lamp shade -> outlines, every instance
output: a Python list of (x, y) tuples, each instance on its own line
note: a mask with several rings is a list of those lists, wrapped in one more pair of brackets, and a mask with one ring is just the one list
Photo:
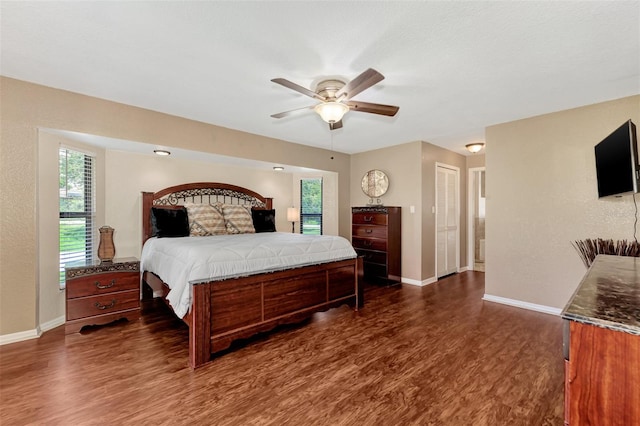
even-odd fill
[(321, 103), (315, 106), (314, 109), (321, 117), (325, 122), (330, 123), (335, 123), (340, 121), (349, 109), (349, 106), (339, 102), (332, 101), (328, 102)]
[(298, 209), (294, 207), (291, 207), (287, 209), (287, 221), (291, 222), (295, 222), (299, 221), (299, 214)]
[(476, 153), (483, 149), (485, 144), (481, 142), (475, 142), (477, 143), (472, 143), (468, 144), (465, 146), (468, 151), (472, 153)]

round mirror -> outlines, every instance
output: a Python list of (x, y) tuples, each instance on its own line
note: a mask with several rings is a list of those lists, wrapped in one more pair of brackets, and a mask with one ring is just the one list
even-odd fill
[(371, 198), (375, 198), (379, 197), (383, 195), (387, 192), (389, 184), (388, 178), (386, 174), (379, 170), (370, 170), (363, 176), (362, 183), (362, 189), (365, 194)]

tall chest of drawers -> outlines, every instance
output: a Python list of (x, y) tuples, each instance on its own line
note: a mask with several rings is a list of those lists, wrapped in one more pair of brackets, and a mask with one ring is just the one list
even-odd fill
[(84, 325), (99, 325), (108, 323), (121, 318), (126, 318), (130, 321), (138, 319), (140, 315), (140, 262), (135, 258), (122, 258), (106, 263), (95, 262), (69, 266), (65, 267), (66, 287), (66, 313), (65, 334), (78, 332)]
[(363, 256), (364, 272), (365, 277), (386, 281), (401, 281), (401, 207), (380, 206), (352, 207), (352, 244), (359, 256)]

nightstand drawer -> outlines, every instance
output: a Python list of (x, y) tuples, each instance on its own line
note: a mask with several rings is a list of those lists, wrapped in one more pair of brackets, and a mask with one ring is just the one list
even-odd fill
[(385, 238), (387, 237), (387, 228), (383, 226), (369, 225), (352, 225), (352, 236), (364, 237)]
[(387, 226), (387, 215), (374, 213), (354, 213), (352, 216), (352, 224), (378, 225), (382, 225)]
[(139, 291), (137, 288), (134, 290), (111, 293), (110, 294), (72, 299), (67, 299), (67, 321), (99, 315), (132, 309), (139, 309), (140, 304), (139, 297), (140, 299)]
[(361, 238), (353, 237), (352, 242), (353, 247), (357, 249), (362, 249), (383, 251), (387, 251), (387, 243), (386, 239), (365, 238)]
[(138, 290), (140, 285), (140, 274), (137, 272), (113, 272), (111, 273), (104, 273), (89, 275), (67, 280), (66, 286), (67, 298), (71, 299), (75, 298), (129, 290)]

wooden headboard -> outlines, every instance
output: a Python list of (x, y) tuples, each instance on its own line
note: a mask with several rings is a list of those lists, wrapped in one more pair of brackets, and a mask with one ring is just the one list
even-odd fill
[(187, 202), (202, 204), (208, 204), (218, 202), (229, 204), (238, 204), (251, 205), (253, 209), (272, 209), (272, 198), (268, 198), (248, 189), (230, 184), (210, 182), (196, 182), (169, 187), (156, 192), (142, 192), (142, 229), (142, 244), (152, 236), (151, 213), (151, 207), (157, 207), (171, 209), (175, 209)]

